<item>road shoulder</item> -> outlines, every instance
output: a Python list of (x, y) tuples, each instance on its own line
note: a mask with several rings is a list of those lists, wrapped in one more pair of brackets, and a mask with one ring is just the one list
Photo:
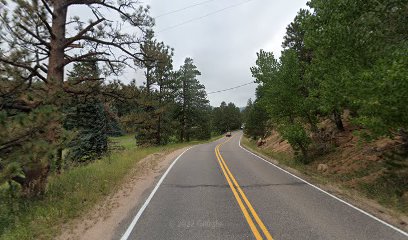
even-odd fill
[(326, 192), (333, 195), (358, 208), (406, 232), (408, 231), (408, 227), (406, 223), (408, 222), (408, 217), (400, 214), (396, 212), (381, 205), (373, 200), (366, 198), (356, 191), (346, 189), (324, 180), (325, 179), (319, 179), (313, 176), (305, 174), (298, 170), (299, 169), (292, 168), (283, 164), (257, 149), (252, 148), (240, 139), (240, 146), (245, 149), (260, 157), (278, 167), (283, 169), (288, 172), (312, 184)]
[(115, 236), (116, 230), (122, 223), (126, 221), (143, 200), (146, 196), (146, 192), (153, 187), (158, 178), (181, 153), (189, 147), (185, 147), (171, 152), (159, 153), (151, 154), (139, 162), (130, 172), (125, 178), (124, 183), (120, 188), (110, 195), (103, 201), (86, 214), (82, 214), (85, 216), (63, 227), (62, 234), (56, 239), (60, 240), (81, 239), (87, 240), (100, 239), (112, 239), (119, 236)]

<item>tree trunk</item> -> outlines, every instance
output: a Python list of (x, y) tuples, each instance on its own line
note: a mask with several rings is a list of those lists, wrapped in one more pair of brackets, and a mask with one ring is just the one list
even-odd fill
[(294, 117), (291, 115), (289, 115), (289, 122), (292, 124), (294, 124)]
[(65, 5), (65, 1), (52, 1), (54, 10), (53, 13), (54, 15), (52, 19), (52, 32), (50, 44), (51, 47), (50, 52), (48, 67), (47, 82), (48, 80), (49, 90), (51, 95), (49, 100), (54, 101), (55, 94), (62, 90), (62, 86), (64, 78), (64, 58), (65, 43), (66, 39), (65, 38), (66, 26), (67, 8)]
[(186, 139), (187, 131), (186, 127), (187, 123), (187, 95), (186, 91), (187, 91), (186, 81), (184, 78), (182, 82), (183, 96), (183, 110), (182, 121), (182, 142)]
[(408, 152), (408, 131), (402, 128), (401, 130), (400, 128), (400, 132), (399, 130), (403, 143), (403, 147), (405, 152)]
[(60, 146), (57, 150), (56, 155), (56, 170), (58, 174), (61, 174), (62, 168), (63, 163), (62, 154), (63, 149)]
[(26, 197), (32, 197), (40, 195), (44, 193), (46, 188), (47, 179), (50, 169), (50, 165), (48, 164), (45, 165), (40, 162), (35, 164), (32, 166), (23, 168), (24, 177), (16, 176), (12, 178), (15, 181), (21, 185), (23, 194)]
[(188, 127), (186, 130), (186, 141), (189, 142), (190, 140), (190, 132)]
[(337, 109), (333, 111), (334, 121), (338, 130), (340, 131), (344, 131), (345, 130), (344, 127), (341, 117), (341, 115)]
[(181, 127), (180, 136), (180, 141), (183, 142), (184, 136), (184, 129), (185, 128)]
[(162, 139), (161, 141), (162, 135), (162, 131), (161, 127), (162, 115), (163, 114), (162, 109), (163, 108), (162, 104), (164, 88), (162, 85), (163, 85), (163, 82), (160, 80), (158, 81), (159, 85), (159, 96), (158, 103), (159, 101), (159, 106), (158, 106), (160, 111), (159, 112), (158, 118), (157, 133), (156, 141), (160, 146)]
[(309, 115), (311, 114), (307, 114), (308, 121), (310, 125), (311, 129), (311, 130), (313, 133), (317, 133), (318, 131), (318, 129), (315, 122), (313, 121), (311, 116)]
[(180, 125), (180, 141), (183, 142), (184, 142), (185, 136), (185, 114), (183, 110), (181, 114), (182, 116)]
[(302, 162), (305, 163), (309, 162), (308, 161), (308, 151), (305, 146), (301, 143), (298, 144), (303, 156)]
[(146, 69), (146, 90), (148, 97), (150, 97), (151, 79), (150, 71), (151, 67), (149, 66), (147, 66)]
[[(48, 93), (48, 99), (49, 103), (57, 107), (60, 111), (62, 107), (62, 102), (60, 94), (63, 92), (64, 76), (64, 62), (65, 56), (64, 56), (66, 40), (65, 37), (65, 31), (67, 15), (68, 10), (65, 1), (52, 1), (53, 8), (52, 27), (52, 31), (50, 45), (51, 46), (48, 67), (47, 79)], [(41, 173), (39, 184), (46, 184), (46, 179), (48, 175), (50, 167), (50, 162), (40, 171)], [(62, 165), (62, 148), (58, 147), (56, 154), (56, 158), (57, 172), (60, 173)], [(56, 127), (50, 135), (54, 136), (52, 141), (56, 142), (60, 141), (58, 131)], [(38, 188), (34, 188), (34, 191), (42, 192), (44, 186), (38, 186)], [(56, 125), (62, 125), (59, 121)]]
[(161, 143), (161, 113), (159, 113), (158, 119), (157, 134), (156, 140), (156, 144), (160, 145)]

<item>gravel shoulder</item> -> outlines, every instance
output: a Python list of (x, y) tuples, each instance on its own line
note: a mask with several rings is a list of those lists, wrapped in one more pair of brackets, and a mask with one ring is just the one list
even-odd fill
[(157, 180), (179, 154), (180, 154), (188, 147), (169, 152), (151, 154), (137, 163), (135, 167), (131, 171), (125, 178), (121, 187), (108, 196), (104, 201), (97, 205), (80, 219), (77, 219), (70, 223), (65, 225), (62, 230), (62, 234), (56, 239), (61, 240), (88, 240), (113, 239), (118, 237), (116, 231), (120, 224), (127, 221), (132, 216), (130, 216), (146, 197), (146, 192), (151, 189)]

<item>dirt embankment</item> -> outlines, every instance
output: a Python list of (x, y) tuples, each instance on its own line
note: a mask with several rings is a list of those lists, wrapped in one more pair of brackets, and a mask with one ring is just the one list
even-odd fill
[(402, 186), (401, 183), (395, 182), (395, 184), (401, 184), (396, 189), (401, 192), (396, 194), (394, 190), (386, 188), (389, 185), (387, 172), (391, 171), (387, 168), (387, 163), (390, 159), (390, 155), (402, 144), (401, 138), (397, 137), (393, 139), (389, 138), (383, 138), (370, 142), (363, 141), (355, 132), (356, 128), (348, 121), (344, 122), (345, 131), (341, 132), (337, 130), (335, 126), (329, 119), (318, 124), (319, 129), (323, 131), (326, 145), (320, 153), (318, 145), (312, 152), (313, 156), (310, 163), (305, 165), (298, 163), (295, 164), (293, 159), (294, 153), (289, 144), (281, 138), (277, 132), (273, 131), (262, 146), (257, 147), (260, 152), (269, 156), (277, 159), (280, 164), (286, 165), (304, 174), (313, 181), (325, 185), (326, 189), (350, 200), (356, 205), (394, 224), (403, 229), (408, 230), (408, 186)]
[(113, 239), (115, 231), (119, 225), (128, 215), (128, 213), (138, 205), (142, 199), (142, 194), (154, 184), (156, 178), (160, 176), (162, 172), (166, 169), (177, 156), (182, 153), (185, 149), (181, 149), (168, 153), (156, 153), (149, 156), (140, 161), (137, 165), (126, 178), (123, 185), (116, 192), (109, 196), (101, 203), (96, 206), (90, 212), (86, 213), (82, 219), (78, 219), (73, 222), (66, 225), (62, 231), (62, 234), (56, 239), (61, 240), (90, 240)]

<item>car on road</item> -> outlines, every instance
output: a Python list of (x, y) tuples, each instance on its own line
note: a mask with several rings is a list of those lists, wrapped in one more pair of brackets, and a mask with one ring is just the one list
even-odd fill
[(231, 132), (227, 132), (226, 135), (226, 137), (231, 137), (232, 133), (231, 135)]

